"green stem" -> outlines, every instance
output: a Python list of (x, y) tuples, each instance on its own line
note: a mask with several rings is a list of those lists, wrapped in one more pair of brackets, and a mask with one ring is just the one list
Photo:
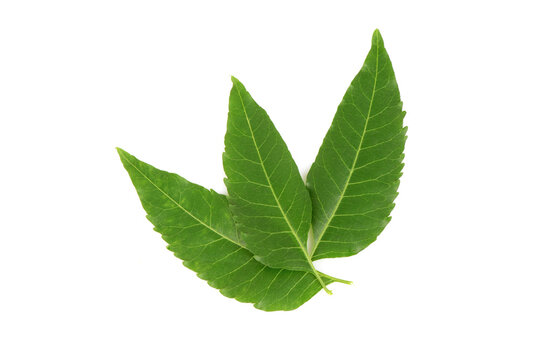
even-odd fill
[[(320, 275), (322, 274), (317, 271), (313, 266), (312, 269), (313, 267), (315, 277), (317, 278), (320, 283), (327, 294), (331, 295), (333, 294), (332, 291), (327, 288), (324, 281), (322, 280)], [(312, 262), (311, 265), (312, 267)]]
[(345, 280), (338, 278), (333, 277), (329, 275), (323, 273), (319, 271), (316, 272), (320, 275), (320, 276), (325, 277), (334, 281), (334, 282), (338, 282), (349, 285), (351, 285), (354, 283), (351, 281)]

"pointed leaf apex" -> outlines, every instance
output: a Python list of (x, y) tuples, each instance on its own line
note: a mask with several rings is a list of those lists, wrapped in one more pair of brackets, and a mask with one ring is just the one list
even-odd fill
[(231, 75), (231, 80), (233, 84), (233, 89), (238, 89), (240, 92), (245, 91), (246, 91), (245, 87), (236, 77), (232, 76)]
[(372, 37), (372, 45), (375, 46), (382, 46), (382, 48), (384, 44), (383, 39), (379, 30), (380, 29), (375, 29), (375, 30)]
[(126, 151), (118, 147), (116, 147), (116, 149), (117, 151), (121, 158), (122, 157), (123, 157), (127, 154), (129, 154)]
[(232, 76), (231, 75), (231, 80), (234, 85), (241, 84), (241, 83), (236, 77)]

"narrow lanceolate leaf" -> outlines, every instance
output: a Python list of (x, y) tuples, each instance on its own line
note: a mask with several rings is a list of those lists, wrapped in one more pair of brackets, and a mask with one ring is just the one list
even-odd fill
[(401, 173), (406, 129), (403, 125), (404, 112), (394, 72), (380, 33), (376, 29), (372, 39), (372, 47), (360, 72), (352, 82), (341, 103), (307, 178), (307, 184), (313, 203), (313, 221), (314, 245), (311, 254), (313, 260), (324, 258), (349, 256), (357, 253), (374, 241), (390, 220), (389, 214), (393, 208)]
[(265, 111), (257, 104), (239, 81), (233, 77), (233, 86), (230, 94), (227, 132), (225, 138), (226, 149), (223, 158), (224, 169), (227, 176), (225, 180), (233, 213), (247, 248), (253, 252), (262, 263), (272, 267), (315, 272), (307, 250), (307, 241), (311, 220), (311, 201), (297, 167), (286, 145)]
[[(139, 160), (125, 151), (118, 149), (121, 160), (130, 176), (149, 219), (168, 244), (168, 248), (179, 258), (184, 260), (184, 265), (194, 271), (211, 286), (220, 290), (222, 294), (242, 302), (254, 303), (257, 308), (268, 311), (295, 309), (311, 298), (322, 288), (316, 276), (309, 272), (270, 268), (255, 260), (252, 253), (243, 247), (239, 240), (233, 219), (228, 207), (226, 197), (189, 182), (178, 175), (159, 170)], [(332, 283), (332, 278), (322, 275), (325, 284)]]

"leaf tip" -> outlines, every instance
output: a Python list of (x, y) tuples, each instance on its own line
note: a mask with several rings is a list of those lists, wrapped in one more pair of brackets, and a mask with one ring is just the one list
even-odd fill
[(233, 88), (235, 88), (240, 91), (242, 92), (246, 91), (246, 89), (242, 82), (235, 77), (233, 76), (231, 76), (231, 80), (233, 84)]
[(372, 37), (372, 44), (377, 46), (379, 45), (383, 46), (383, 39), (381, 35), (381, 33), (379, 29), (375, 29), (375, 30)]
[(119, 147), (117, 147), (115, 148), (121, 158), (125, 156), (127, 153), (127, 152)]
[(130, 163), (133, 158), (134, 160), (134, 157), (126, 151), (121, 148), (117, 147), (116, 148), (121, 161), (124, 165), (125, 166)]
[(235, 85), (241, 84), (241, 83), (235, 76), (231, 76), (231, 80), (234, 86)]

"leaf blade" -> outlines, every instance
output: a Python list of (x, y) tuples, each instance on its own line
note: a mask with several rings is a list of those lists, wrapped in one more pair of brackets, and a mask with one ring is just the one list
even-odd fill
[[(211, 286), (219, 289), (222, 294), (242, 302), (253, 303), (256, 308), (267, 311), (292, 310), (300, 306), (322, 289), (315, 276), (311, 273), (270, 268), (255, 260), (252, 253), (243, 247), (238, 237), (226, 197), (189, 182), (178, 175), (159, 170), (139, 160), (123, 150), (118, 149), (121, 160), (130, 176), (149, 219), (168, 244), (167, 248), (184, 261), (184, 265), (194, 271)], [(332, 279), (324, 276), (324, 283), (332, 283)]]
[(360, 72), (352, 82), (337, 110), (335, 117), (307, 177), (307, 184), (313, 204), (313, 222), (314, 244), (311, 254), (313, 261), (323, 258), (349, 256), (356, 254), (374, 241), (390, 220), (389, 214), (393, 208), (401, 173), (406, 129), (403, 125), (404, 112), (392, 65), (378, 30), (373, 33), (371, 49)]
[(310, 260), (307, 249), (307, 242), (311, 219), (311, 201), (297, 167), (285, 143), (265, 111), (254, 100), (241, 83), (233, 77), (233, 86), (230, 93), (228, 121), (223, 162), (226, 175), (225, 183), (227, 187), (232, 210), (247, 248), (257, 255), (257, 259), (268, 266), (293, 270), (310, 271), (319, 276)]

